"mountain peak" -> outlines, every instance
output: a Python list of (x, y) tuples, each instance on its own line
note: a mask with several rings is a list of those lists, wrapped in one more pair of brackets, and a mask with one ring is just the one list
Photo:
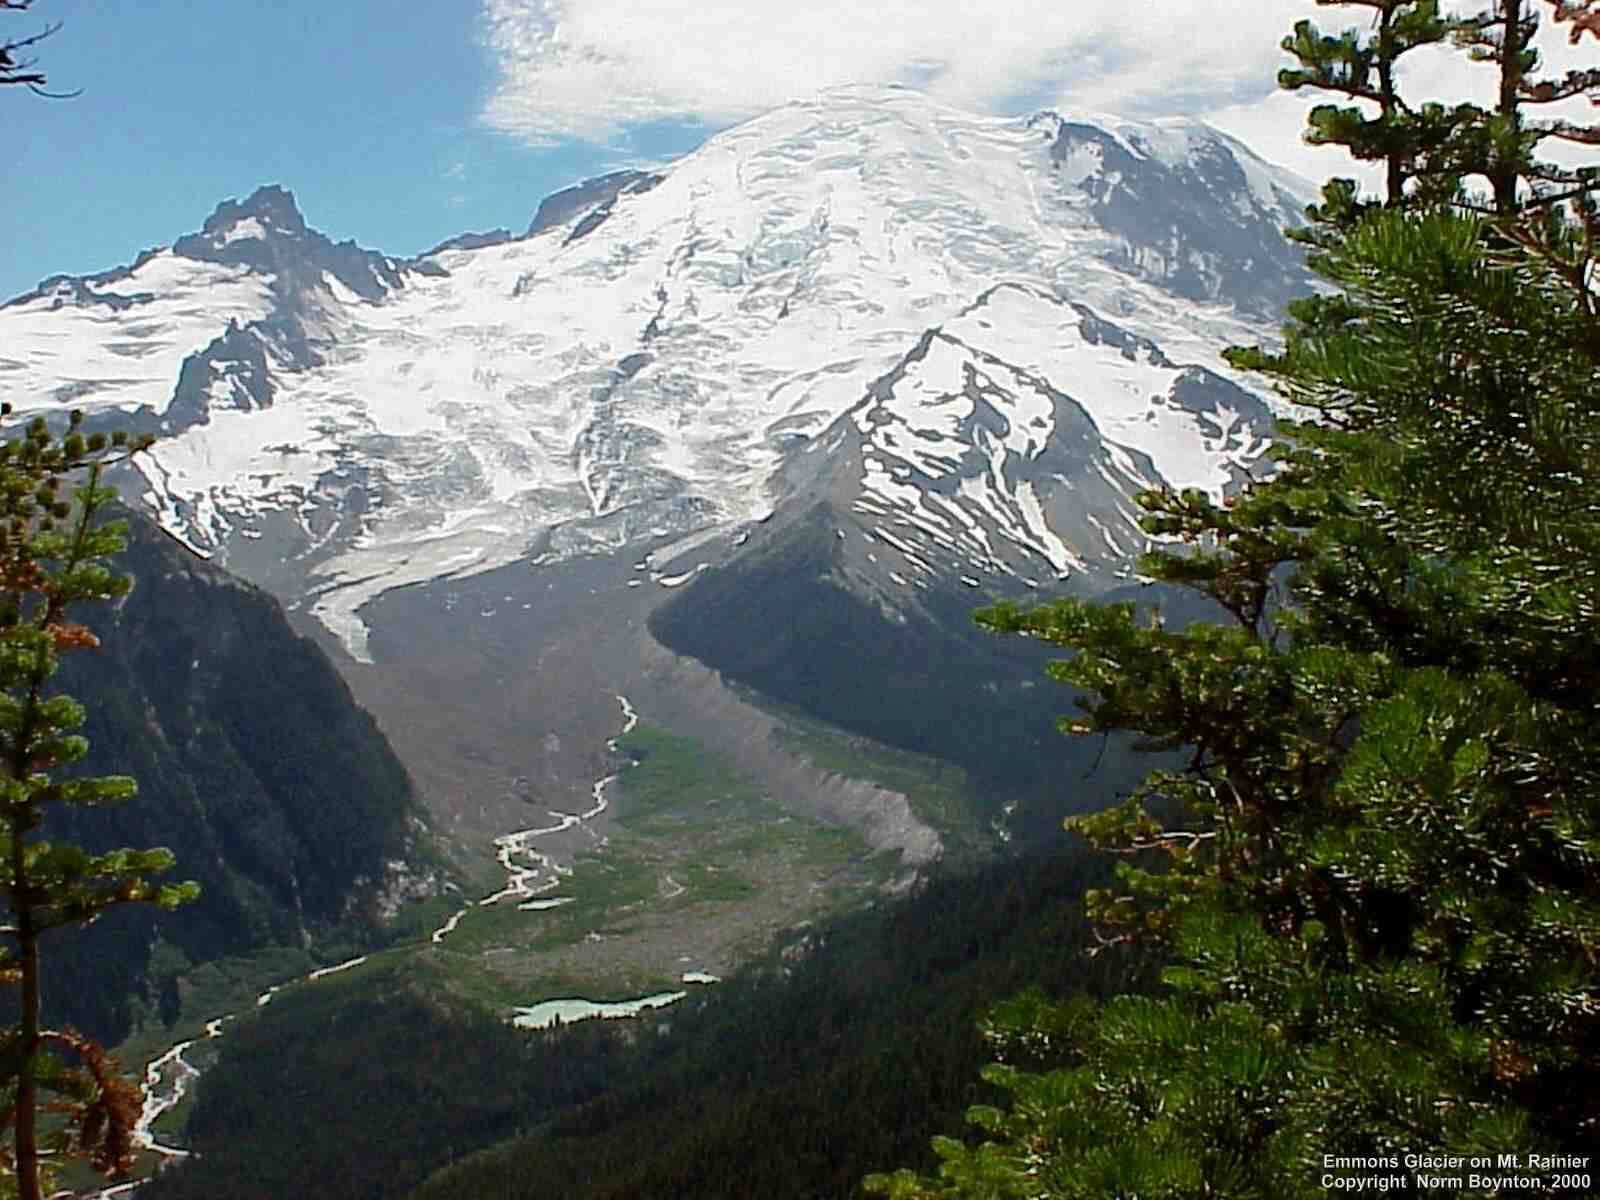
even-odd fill
[(220, 203), (198, 233), (179, 238), (173, 245), (174, 254), (190, 260), (246, 267), (271, 278), (282, 299), (290, 308), (298, 308), (307, 289), (319, 289), (329, 276), (349, 288), (361, 299), (375, 301), (402, 284), (398, 265), (380, 254), (360, 248), (352, 239), (337, 244), (307, 224), (291, 191), (276, 184), (259, 187), (242, 202), (230, 199)]
[(591, 231), (608, 213), (620, 194), (646, 191), (662, 181), (663, 176), (635, 169), (624, 169), (586, 180), (545, 197), (541, 202), (524, 236), (531, 237), (555, 226), (565, 224), (584, 213), (594, 218), (582, 232), (575, 232), (573, 240)]
[(259, 237), (254, 228), (245, 224), (253, 221), (265, 232), (269, 231), (298, 237), (306, 233), (307, 225), (298, 207), (292, 191), (279, 185), (270, 184), (259, 187), (242, 202), (230, 199), (219, 204), (203, 226), (203, 233), (214, 236), (241, 233), (242, 228)]

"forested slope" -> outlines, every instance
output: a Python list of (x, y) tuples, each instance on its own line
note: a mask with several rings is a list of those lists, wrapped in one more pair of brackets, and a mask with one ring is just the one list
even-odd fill
[[(970, 612), (978, 597), (967, 588), (921, 593), (908, 617), (887, 609), (853, 583), (841, 566), (842, 544), (834, 533), (842, 518), (824, 504), (789, 518), (737, 561), (701, 571), (650, 616), (650, 630), (664, 645), (813, 718), (898, 748), (951, 761), (964, 769), (988, 799), (990, 818), (1007, 802), (1019, 802), (1010, 827), (1025, 840), (1057, 837), (1063, 809), (1092, 808), (1136, 784), (1150, 764), (1119, 737), (1097, 746), (1057, 737), (1055, 707), (1040, 703), (1039, 683), (1050, 653), (1039, 646), (992, 636), (974, 627)], [(1066, 798), (1061, 783), (1093, 772), (1093, 784)]]
[(381, 881), (397, 883), (389, 864), (425, 852), (410, 820), (418, 812), (408, 777), (370, 716), (360, 708), (320, 648), (293, 632), (274, 598), (206, 563), (140, 516), (130, 516), (128, 547), (114, 567), (136, 579), (132, 592), (115, 606), (86, 607), (81, 617), (102, 640), (99, 649), (66, 657), (53, 686), (85, 704), (90, 752), (80, 771), (132, 775), (140, 795), (124, 805), (57, 815), (46, 832), (92, 849), (162, 844), (177, 855), (173, 877), (201, 883), (201, 899), (172, 914), (134, 907), (108, 915), (89, 929), (62, 932), (46, 960), (45, 1003), (53, 1021), (76, 1025), (114, 1043), (142, 1011), (175, 1001), (172, 976), (185, 965), (274, 943), (298, 943), (346, 918), (368, 919)]
[(219, 1196), (250, 1200), (335, 1190), (351, 1200), (662, 1196), (853, 1197), (865, 1172), (919, 1154), (931, 1134), (959, 1131), (963, 1109), (983, 1092), (973, 1073), (990, 1055), (975, 1026), (985, 1004), (1035, 980), (1063, 995), (1086, 989), (1102, 995), (1131, 977), (1127, 962), (1086, 958), (1081, 893), (1092, 871), (1074, 855), (998, 864), (978, 875), (933, 882), (915, 895), (808, 932), (740, 975), (668, 1008), (623, 1022), (591, 1021), (540, 1034), (485, 1022), (448, 999), (439, 981), (378, 971), (285, 996), (229, 1033), (219, 1065), (207, 1074), (188, 1128), (198, 1155), (148, 1185), (147, 1200)]

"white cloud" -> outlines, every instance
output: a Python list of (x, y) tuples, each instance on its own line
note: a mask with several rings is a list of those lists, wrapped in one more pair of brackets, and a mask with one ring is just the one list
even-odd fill
[[(832, 86), (864, 82), (906, 82), (954, 106), (997, 113), (1054, 105), (1140, 116), (1193, 114), (1205, 116), (1270, 158), (1317, 178), (1349, 170), (1341, 152), (1306, 148), (1298, 140), (1305, 112), (1317, 97), (1276, 93), (1275, 72), (1287, 62), (1277, 43), (1304, 16), (1331, 30), (1360, 23), (1361, 10), (1334, 10), (1310, 0), (1181, 0), (1154, 7), (1067, 0), (484, 0), (485, 40), (500, 74), (482, 115), (489, 126), (539, 145), (577, 139), (615, 145), (631, 130), (655, 120), (691, 121), (719, 128)], [(1484, 92), (1492, 75), (1457, 52), (1439, 52), (1412, 63), (1406, 79), (1420, 96), (1461, 97), (1466, 89)], [(1560, 36), (1546, 33), (1554, 67), (1578, 60)]]
[(490, 126), (537, 141), (613, 139), (632, 125), (658, 119), (687, 119), (722, 126), (832, 86), (862, 82), (905, 82), (962, 108), (998, 108), (1019, 95), (1046, 96), (1084, 107), (1127, 112), (1215, 107), (1238, 98), (1241, 86), (1257, 94), (1269, 91), (1279, 55), (1275, 45), (1301, 10), (1315, 11), (1311, 0), (1191, 0), (1177, 13), (1170, 4), (1137, 24), (1126, 15), (1132, 6), (1050, 0), (534, 0), (484, 0), (485, 39), (501, 74), (483, 115)]
[(1301, 139), (1310, 108), (1326, 98), (1278, 91), (1252, 103), (1237, 104), (1201, 113), (1206, 121), (1242, 141), (1269, 160), (1314, 181), (1340, 176), (1357, 178), (1365, 188), (1374, 189), (1382, 183), (1382, 172), (1380, 168), (1355, 163), (1341, 148), (1308, 146)]

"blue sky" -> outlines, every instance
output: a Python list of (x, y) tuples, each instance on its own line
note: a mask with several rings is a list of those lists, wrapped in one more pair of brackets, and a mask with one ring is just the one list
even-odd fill
[[(26, 15), (0, 14), (0, 36), (16, 38), (59, 19), (63, 28), (36, 50), (54, 89), (83, 89), (77, 99), (49, 102), (12, 87), (0, 93), (0, 141), (6, 156), (6, 218), (0, 230), (0, 299), (27, 290), (47, 274), (101, 271), (198, 227), (217, 202), (273, 181), (291, 187), (313, 226), (401, 256), (470, 228), (525, 228), (542, 194), (609, 168), (620, 152), (582, 141), (539, 147), (483, 124), (479, 115), (497, 80), (476, 5), (459, 0), (410, 4), (364, 0), (284, 0), (267, 7), (222, 0), (199, 6), (190, 0), (39, 0)], [(698, 145), (706, 132), (680, 122), (654, 122), (621, 151), (664, 158)]]
[[(0, 300), (26, 290), (47, 274), (104, 270), (197, 228), (218, 202), (271, 182), (291, 187), (312, 226), (400, 257), (467, 230), (525, 227), (541, 196), (589, 175), (685, 153), (715, 131), (821, 87), (854, 82), (903, 82), (972, 110), (1011, 113), (1052, 105), (1135, 116), (1198, 114), (1243, 138), (1267, 157), (1320, 179), (1348, 165), (1337, 152), (1308, 150), (1297, 142), (1307, 99), (1274, 92), (1278, 39), (1303, 15), (1337, 27), (1341, 16), (1306, 0), (1167, 0), (1157, 35), (1127, 7), (1058, 0), (543, 0), (280, 0), (270, 7), (229, 0), (38, 0), (27, 14), (0, 13), (0, 38), (15, 38), (58, 20), (63, 29), (37, 49), (55, 89), (83, 89), (77, 99), (47, 102), (10, 87), (0, 93), (0, 146), (5, 152), (6, 218), (0, 225)], [(1414, 80), (1424, 93), (1458, 96), (1475, 81), (1458, 54), (1418, 62)]]

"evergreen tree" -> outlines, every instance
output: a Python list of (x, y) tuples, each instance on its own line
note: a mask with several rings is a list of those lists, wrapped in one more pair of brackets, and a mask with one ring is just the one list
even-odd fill
[(1440, 15), (1438, 0), (1318, 0), (1373, 12), (1373, 32), (1365, 38), (1354, 28), (1333, 37), (1317, 29), (1310, 20), (1302, 20), (1281, 44), (1301, 65), (1279, 71), (1279, 86), (1290, 91), (1308, 87), (1378, 106), (1372, 116), (1358, 104), (1321, 104), (1311, 112), (1305, 140), (1312, 145), (1342, 145), (1359, 161), (1379, 161), (1385, 165), (1386, 203), (1400, 203), (1407, 184), (1419, 174), (1419, 162), (1448, 135), (1450, 122), (1440, 105), (1415, 110), (1401, 95), (1395, 73), (1403, 56), (1419, 48), (1446, 42), (1452, 25)]
[[(1051, 674), (1095, 694), (1073, 732), (1139, 731), (1151, 749), (1192, 748), (1187, 770), (1155, 775), (1123, 806), (1073, 823), (1093, 844), (1122, 853), (1121, 886), (1092, 898), (1106, 941), (1161, 941), (1172, 957), (1161, 996), (1124, 997), (1104, 1007), (1015, 1005), (993, 1022), (1005, 1062), (988, 1077), (1013, 1093), (1011, 1108), (973, 1111), (992, 1140), (978, 1148), (943, 1141), (938, 1182), (903, 1175), (875, 1185), (899, 1196), (1319, 1196), (1322, 1157), (1592, 1149), (1600, 1132), (1600, 786), (1594, 762), (1600, 677), (1597, 493), (1600, 370), (1578, 301), (1533, 257), (1492, 251), (1471, 217), (1369, 215), (1339, 253), (1350, 301), (1364, 316), (1338, 339), (1318, 333), (1275, 365), (1302, 395), (1320, 395), (1339, 423), (1297, 426), (1277, 476), (1222, 506), (1200, 493), (1143, 495), (1148, 530), (1190, 543), (1146, 557), (1143, 571), (1212, 596), (1234, 621), (1175, 632), (1139, 621), (1132, 606), (1066, 601), (1032, 611), (989, 609), (985, 624), (1076, 649)], [(1027, 1072), (1015, 1060), (1041, 1046), (1055, 1050), (1046, 1070)]]
[(124, 435), (82, 434), (82, 413), (73, 412), (67, 432), (58, 438), (36, 417), (21, 437), (0, 444), (0, 861), (0, 879), (11, 922), (5, 926), (4, 980), (18, 987), (17, 1022), (0, 1035), (0, 1099), (12, 1149), (0, 1153), (0, 1181), (24, 1200), (41, 1200), (47, 1160), (60, 1155), (83, 1156), (107, 1174), (126, 1169), (132, 1157), (131, 1133), (141, 1105), (139, 1087), (121, 1077), (101, 1047), (73, 1031), (45, 1028), (40, 983), (40, 940), (53, 928), (92, 921), (113, 905), (142, 901), (172, 907), (196, 895), (195, 885), (160, 886), (150, 878), (173, 865), (169, 851), (121, 849), (93, 855), (71, 844), (51, 844), (35, 836), (48, 808), (62, 804), (93, 806), (123, 801), (135, 793), (134, 781), (123, 776), (87, 777), (62, 773), (87, 752), (87, 742), (75, 733), (85, 712), (72, 698), (47, 690), (61, 653), (96, 646), (94, 634), (70, 619), (69, 609), (84, 601), (111, 600), (126, 593), (131, 581), (115, 576), (103, 563), (122, 547), (122, 526), (95, 522), (114, 494), (100, 483), (102, 467), (134, 450)]
[[(1508, 215), (1530, 200), (1542, 204), (1587, 193), (1594, 180), (1594, 171), (1567, 169), (1537, 157), (1539, 149), (1548, 139), (1600, 145), (1600, 126), (1579, 124), (1563, 119), (1532, 118), (1527, 110), (1591, 94), (1600, 88), (1600, 69), (1571, 70), (1559, 79), (1539, 78), (1540, 54), (1532, 43), (1541, 23), (1535, 0), (1495, 0), (1489, 8), (1454, 22), (1453, 38), (1474, 60), (1494, 66), (1497, 71), (1496, 99), (1491, 111), (1473, 106), (1458, 138), (1455, 166), (1461, 173), (1480, 176), (1489, 182), (1495, 212)], [(1545, 0), (1558, 21), (1574, 21), (1573, 33), (1580, 36), (1586, 21), (1586, 6), (1566, 4), (1563, 0)]]
[[(1385, 164), (1385, 204), (1463, 202), (1462, 189), (1473, 178), (1488, 183), (1490, 210), (1508, 215), (1530, 198), (1542, 201), (1568, 199), (1587, 190), (1593, 173), (1565, 168), (1538, 157), (1539, 147), (1550, 139), (1600, 145), (1600, 126), (1530, 117), (1527, 110), (1591, 94), (1600, 88), (1600, 69), (1572, 70), (1559, 79), (1538, 77), (1540, 57), (1533, 43), (1541, 22), (1533, 0), (1496, 0), (1485, 10), (1466, 16), (1441, 14), (1439, 0), (1317, 0), (1322, 4), (1372, 12), (1370, 34), (1351, 27), (1335, 37), (1302, 20), (1281, 46), (1300, 63), (1279, 73), (1280, 86), (1291, 91), (1309, 87), (1342, 96), (1352, 103), (1319, 105), (1310, 113), (1305, 139), (1310, 144), (1343, 146), (1358, 160)], [(1403, 58), (1419, 48), (1453, 44), (1498, 71), (1493, 108), (1470, 103), (1413, 105), (1405, 96), (1397, 78)], [(1353, 183), (1337, 180), (1321, 215), (1324, 223), (1347, 224), (1358, 209)], [(1575, 35), (1598, 20), (1586, 3), (1546, 0), (1558, 21), (1572, 21)]]
[[(1004, 605), (979, 614), (987, 628), (1044, 639), (1077, 652), (1050, 674), (1091, 693), (1068, 733), (1139, 732), (1149, 749), (1189, 748), (1187, 769), (1154, 775), (1123, 805), (1070, 823), (1094, 845), (1119, 854), (1121, 886), (1091, 897), (1104, 942), (1158, 943), (1171, 957), (1160, 994), (1056, 1006), (1035, 995), (996, 1010), (988, 1031), (1003, 1061), (988, 1076), (1012, 1095), (1009, 1107), (973, 1109), (984, 1143), (938, 1142), (939, 1176), (875, 1176), (869, 1187), (895, 1196), (1282, 1197), (1325, 1195), (1326, 1157), (1589, 1152), (1600, 1142), (1600, 739), (1600, 575), (1600, 323), (1590, 277), (1597, 226), (1592, 206), (1485, 216), (1418, 203), (1349, 213), (1338, 234), (1321, 236), (1315, 266), (1338, 294), (1296, 305), (1283, 352), (1233, 351), (1234, 365), (1262, 371), (1318, 419), (1285, 426), (1276, 474), (1222, 504), (1197, 491), (1141, 495), (1146, 530), (1169, 540), (1140, 569), (1213, 598), (1231, 619), (1174, 632), (1124, 606), (1065, 600), (1030, 612)], [(1492, 25), (1472, 31), (1496, 52)]]

